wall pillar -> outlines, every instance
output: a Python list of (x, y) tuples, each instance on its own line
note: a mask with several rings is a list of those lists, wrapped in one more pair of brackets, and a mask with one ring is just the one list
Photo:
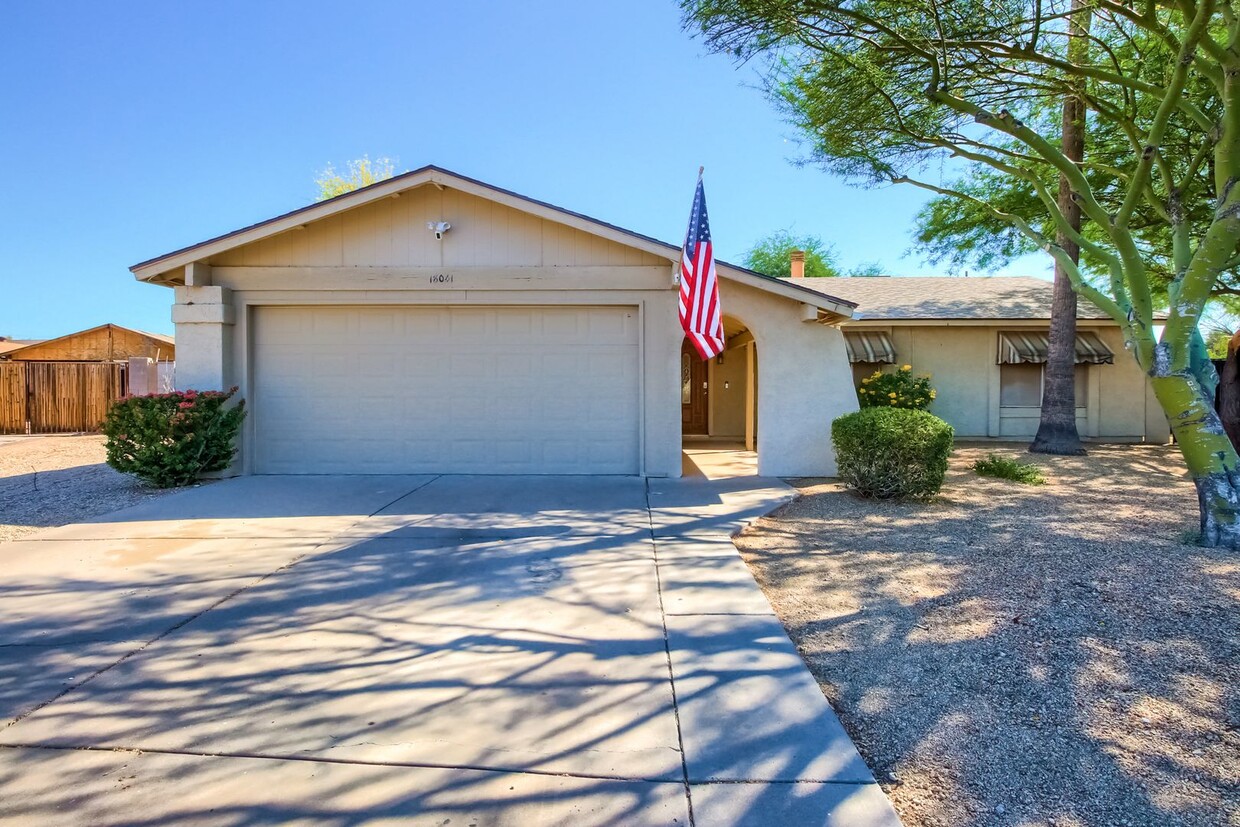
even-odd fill
[(746, 372), (747, 379), (745, 391), (745, 448), (749, 451), (756, 451), (757, 443), (756, 429), (757, 393), (757, 372), (756, 347), (754, 341), (745, 344)]
[(836, 417), (859, 409), (842, 335), (840, 329), (809, 322), (774, 321), (764, 326), (758, 321), (752, 325), (760, 364), (756, 370), (757, 400), (757, 446), (759, 475), (784, 477), (835, 476), (837, 468), (831, 438), (831, 425)]
[(230, 289), (214, 286), (175, 288), (176, 301), (172, 309), (177, 349), (176, 386), (177, 390), (226, 390), (235, 384), (231, 361), (235, 315)]

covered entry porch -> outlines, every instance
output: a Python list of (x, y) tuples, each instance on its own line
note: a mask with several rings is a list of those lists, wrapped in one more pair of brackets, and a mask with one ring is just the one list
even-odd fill
[(725, 445), (755, 454), (758, 448), (758, 347), (752, 331), (737, 318), (725, 314), (723, 322), (726, 349), (711, 360), (702, 360), (687, 338), (682, 344), (680, 355), (680, 378), (682, 446), (687, 452), (690, 448), (706, 449), (713, 445)]

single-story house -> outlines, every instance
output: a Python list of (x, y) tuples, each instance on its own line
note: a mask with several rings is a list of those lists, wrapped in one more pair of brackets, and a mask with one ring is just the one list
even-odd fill
[(68, 433), (97, 430), (111, 404), (126, 393), (140, 393), (152, 391), (145, 379), (172, 368), (176, 348), (172, 337), (139, 331), (113, 324), (106, 324), (47, 340), (0, 341), (0, 433)]
[(686, 349), (677, 318), (679, 247), (441, 169), (429, 166), (134, 265), (138, 280), (174, 288), (178, 388), (223, 389), (236, 385), (249, 410), (241, 440), (237, 473), (506, 473), (680, 475), (684, 435), (702, 433), (739, 438), (757, 451), (759, 473), (770, 475), (830, 475), (836, 470), (829, 437), (832, 419), (857, 407), (840, 324), (851, 316), (854, 304), (820, 291), (724, 263), (717, 264), (727, 350), (706, 365)]
[(175, 343), (173, 337), (136, 330), (109, 323), (50, 339), (26, 341), (15, 347), (5, 347), (15, 342), (7, 341), (0, 342), (0, 359), (11, 361), (43, 362), (124, 362), (133, 357), (145, 357), (160, 361), (175, 361)]
[[(950, 423), (960, 438), (1031, 438), (1038, 428), (1053, 284), (1036, 278), (1006, 277), (863, 277), (820, 279), (795, 277), (789, 280), (858, 304), (853, 316), (842, 324), (855, 385), (877, 370), (894, 370), (907, 363), (917, 374), (930, 373), (938, 395), (930, 410)], [(1083, 437), (1102, 441), (1166, 443), (1169, 439), (1169, 426), (1142, 370), (1126, 351), (1118, 324), (1083, 298), (1078, 303), (1076, 358), (1076, 393), (1078, 428)]]

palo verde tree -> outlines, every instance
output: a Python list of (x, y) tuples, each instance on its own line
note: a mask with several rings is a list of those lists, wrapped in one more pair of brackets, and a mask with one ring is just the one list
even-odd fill
[(393, 177), (395, 166), (392, 160), (385, 157), (372, 160), (367, 156), (347, 162), (347, 169), (343, 174), (336, 171), (333, 165), (329, 164), (314, 180), (318, 188), (317, 201), (323, 201)]
[[(1240, 16), (1228, 0), (1003, 0), (683, 0), (687, 22), (701, 30), (712, 48), (767, 62), (769, 89), (810, 142), (812, 159), (858, 183), (908, 183), (985, 211), (1052, 255), (1079, 294), (1109, 314), (1122, 329), (1128, 349), (1149, 377), (1198, 489), (1202, 544), (1240, 549), (1240, 461), (1213, 408), (1214, 369), (1205, 360), (1197, 323), (1221, 273), (1234, 266), (1240, 235)], [(1083, 100), (1088, 124), (1105, 123), (1123, 142), (1111, 165), (1096, 164), (1093, 150), (1079, 163), (1064, 155), (1056, 129), (1045, 130), (1046, 116), (1073, 94)], [(1033, 194), (1045, 219), (1037, 222), (975, 192), (954, 187), (942, 172), (974, 168), (989, 170)], [(1155, 258), (1147, 239), (1151, 234), (1169, 238), (1166, 323), (1156, 334)], [(1075, 230), (1058, 202), (1056, 184), (1061, 174), (1091, 231)], [(1101, 273), (1094, 279), (1056, 240), (1057, 233), (1079, 245), (1081, 257)], [(1087, 58), (1077, 58), (1069, 33), (1088, 38)], [(1078, 13), (1092, 16), (1087, 28), (1071, 20)], [(1156, 222), (1157, 227), (1139, 228), (1138, 218)]]

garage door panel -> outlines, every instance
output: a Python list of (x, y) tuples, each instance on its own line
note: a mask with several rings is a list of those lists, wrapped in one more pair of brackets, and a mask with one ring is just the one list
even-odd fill
[(255, 309), (252, 337), (254, 372), (255, 471), (266, 473), (638, 473), (638, 333), (636, 308), (595, 307), (501, 308), (410, 308), (289, 307)]

